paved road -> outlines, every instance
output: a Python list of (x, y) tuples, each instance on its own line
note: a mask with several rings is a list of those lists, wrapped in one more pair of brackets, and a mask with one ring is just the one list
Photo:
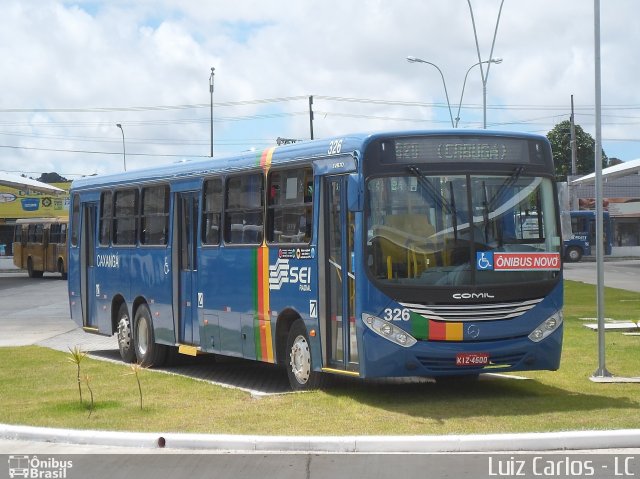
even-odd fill
[[(97, 358), (111, 361), (120, 362), (117, 343), (115, 336), (108, 337), (86, 333), (75, 324), (70, 318), (67, 291), (67, 281), (61, 280), (59, 275), (46, 275), (42, 278), (29, 278), (25, 272), (0, 273), (0, 346), (21, 346), (34, 344), (65, 352), (77, 346)], [(290, 392), (287, 376), (284, 370), (269, 364), (231, 358), (220, 358), (216, 359), (212, 356), (202, 356), (195, 358), (181, 356), (174, 365), (157, 369), (162, 372), (179, 374), (246, 391), (255, 396), (286, 393)]]
[[(604, 262), (604, 276), (605, 286), (627, 290), (636, 292), (640, 292), (640, 260), (616, 260), (611, 258)], [(571, 280), (578, 281), (590, 284), (596, 284), (597, 277), (596, 266), (595, 262), (582, 261), (578, 263), (565, 263), (564, 278)]]
[(0, 273), (0, 306), (1, 310), (0, 323), (0, 346), (18, 346), (35, 344), (41, 341), (75, 329), (76, 325), (70, 320), (67, 296), (67, 281), (60, 279), (60, 275), (46, 275), (42, 278), (29, 278), (26, 272), (15, 272), (11, 273)]

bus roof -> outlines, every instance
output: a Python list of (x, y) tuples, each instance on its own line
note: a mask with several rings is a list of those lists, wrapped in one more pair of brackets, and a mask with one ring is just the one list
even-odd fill
[(340, 154), (345, 155), (364, 150), (368, 143), (379, 138), (421, 136), (441, 136), (445, 135), (464, 136), (508, 137), (547, 141), (545, 136), (527, 133), (487, 130), (473, 130), (445, 129), (443, 130), (410, 130), (355, 133), (321, 139), (304, 141), (217, 157), (185, 157), (173, 163), (156, 167), (109, 174), (84, 177), (73, 181), (71, 190), (88, 189), (103, 186), (122, 185), (130, 183), (151, 182), (160, 180), (177, 179), (226, 173), (251, 167), (260, 167), (262, 156), (272, 148), (272, 166), (298, 160), (338, 156), (329, 154), (330, 146), (341, 139)]

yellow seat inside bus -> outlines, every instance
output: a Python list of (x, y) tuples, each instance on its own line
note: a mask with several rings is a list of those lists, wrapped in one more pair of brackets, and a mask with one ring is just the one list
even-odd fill
[(386, 274), (388, 279), (396, 277), (418, 277), (429, 266), (433, 259), (434, 252), (425, 246), (428, 242), (428, 238), (434, 235), (436, 231), (434, 226), (430, 224), (426, 216), (417, 214), (401, 214), (385, 216), (383, 224), (374, 228), (374, 236), (381, 252), (386, 269)]

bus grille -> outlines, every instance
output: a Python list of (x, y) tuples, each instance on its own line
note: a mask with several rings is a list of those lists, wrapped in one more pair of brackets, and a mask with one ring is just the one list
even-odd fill
[[(415, 358), (420, 362), (420, 364), (430, 371), (439, 373), (452, 372), (452, 371), (459, 372), (463, 369), (465, 369), (455, 365), (455, 358), (443, 358), (435, 357), (419, 356)], [(478, 368), (474, 368), (470, 367), (469, 370), (485, 370), (489, 369), (494, 370), (507, 369), (519, 363), (524, 357), (526, 353), (520, 352), (515, 352), (508, 354), (491, 356), (489, 365)]]
[(483, 321), (512, 319), (525, 313), (541, 302), (543, 298), (530, 300), (506, 303), (484, 304), (444, 305), (427, 305), (411, 303), (400, 303), (406, 308), (410, 309), (414, 312), (428, 319), (440, 321), (454, 321), (458, 322), (469, 321)]

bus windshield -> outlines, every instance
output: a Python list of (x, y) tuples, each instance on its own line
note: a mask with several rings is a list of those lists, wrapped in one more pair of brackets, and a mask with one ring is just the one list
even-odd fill
[(384, 284), (417, 286), (422, 285), (445, 286), (449, 285), (502, 284), (550, 279), (557, 276), (559, 268), (537, 269), (520, 268), (516, 271), (497, 271), (492, 268), (484, 269), (481, 262), (495, 253), (559, 253), (561, 247), (555, 214), (553, 186), (548, 178), (525, 175), (522, 166), (502, 175), (490, 174), (427, 175), (416, 166), (408, 166), (406, 174), (371, 178), (368, 182), (368, 222), (367, 227), (368, 267), (372, 277)]

